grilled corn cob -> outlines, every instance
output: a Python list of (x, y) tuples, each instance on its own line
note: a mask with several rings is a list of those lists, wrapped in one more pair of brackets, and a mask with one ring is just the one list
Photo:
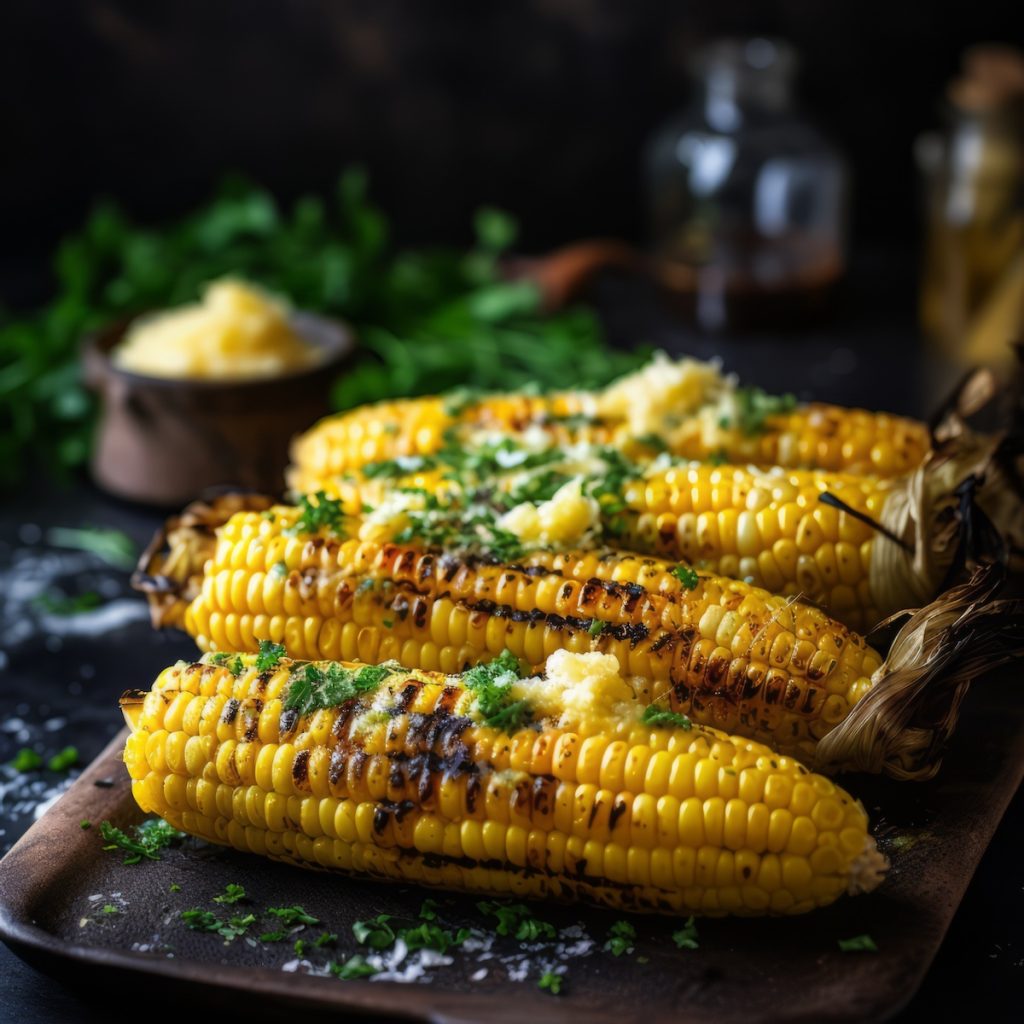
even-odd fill
[[(870, 835), (864, 807), (832, 783), (760, 744), (679, 720), (669, 725), (645, 723), (627, 685), (601, 655), (563, 655), (558, 669), (571, 678), (574, 701), (561, 705), (545, 680), (518, 681), (507, 661), (462, 677), (356, 665), (279, 661), (260, 671), (253, 656), (231, 656), (220, 663), (180, 664), (163, 672), (148, 694), (127, 693), (121, 703), (131, 729), (124, 756), (139, 806), (204, 839), (300, 865), (479, 893), (588, 901), (623, 910), (711, 914), (799, 913), (877, 886), (887, 865)], [(492, 704), (514, 698), (519, 720), (496, 726), (480, 691), (485, 688)]]
[(566, 392), (549, 396), (497, 395), (468, 401), (432, 397), (381, 403), (325, 419), (295, 441), (289, 485), (297, 493), (313, 493), (318, 482), (387, 458), (434, 454), (448, 441), (464, 444), (495, 435), (543, 437), (553, 444), (579, 443), (609, 444), (631, 454), (664, 447), (674, 455), (695, 460), (717, 458), (731, 463), (821, 469), (889, 477), (911, 471), (929, 449), (927, 430), (919, 423), (889, 415), (820, 404), (799, 406), (738, 387), (709, 364), (661, 360), (601, 392)]
[(166, 581), (171, 569), (186, 585), (187, 606), (162, 607), (161, 622), (181, 623), (203, 650), (255, 650), (260, 639), (281, 642), (293, 657), (378, 663), (393, 658), (410, 668), (455, 672), (507, 650), (537, 666), (558, 649), (612, 653), (632, 678), (640, 699), (687, 714), (700, 723), (748, 735), (788, 753), (812, 759), (818, 743), (870, 689), (882, 659), (863, 639), (812, 606), (771, 594), (739, 581), (676, 570), (671, 563), (614, 552), (536, 552), (517, 564), (501, 565), (417, 546), (324, 535), (294, 535), (298, 510), (279, 506), (268, 511), (235, 513), (202, 548), (189, 547), (187, 529), (174, 533), (169, 564), (159, 559), (149, 566), (151, 577)]
[(527, 547), (614, 547), (687, 562), (712, 573), (743, 579), (770, 591), (814, 602), (853, 629), (866, 630), (897, 611), (930, 602), (948, 580), (958, 553), (958, 528), (963, 525), (962, 489), (973, 481), (982, 482), (973, 495), (1011, 551), (1024, 549), (1024, 519), (1017, 487), (998, 468), (999, 439), (965, 434), (929, 453), (915, 472), (890, 479), (815, 470), (763, 469), (681, 462), (663, 454), (644, 464), (605, 446), (535, 447), (504, 441), (466, 449), (448, 445), (436, 455), (370, 463), (360, 471), (315, 482), (317, 490), (340, 497), (348, 514), (368, 514), (381, 540), (397, 534), (409, 524), (402, 507), (425, 504), (409, 491), (424, 491), (447, 509), (448, 518), (458, 522), (468, 505), (490, 507), (499, 517), (495, 524), (509, 531)]

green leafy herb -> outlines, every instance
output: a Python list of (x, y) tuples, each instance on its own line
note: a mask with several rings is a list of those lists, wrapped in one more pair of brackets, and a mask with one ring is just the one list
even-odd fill
[(360, 362), (340, 378), (333, 395), (338, 409), (399, 395), (437, 394), (456, 386), (509, 389), (535, 380), (547, 387), (562, 387), (570, 378), (581, 387), (603, 383), (635, 366), (644, 357), (607, 348), (594, 313), (578, 308), (544, 316), (539, 289), (527, 283), (502, 281), (498, 255), (515, 234), (512, 220), (498, 211), (482, 210), (476, 219), (478, 241), (470, 252), (435, 248), (398, 251), (389, 242), (388, 220), (368, 199), (366, 174), (355, 167), (344, 174), (329, 203), (319, 196), (302, 196), (290, 210), (281, 209), (265, 189), (236, 179), (227, 181), (215, 199), (174, 224), (155, 230), (134, 225), (116, 205), (99, 205), (82, 228), (63, 242), (55, 257), (56, 294), (47, 308), (18, 317), (0, 313), (0, 475), (9, 484), (21, 480), (33, 466), (78, 467), (88, 456), (96, 402), (81, 382), (78, 363), (79, 340), (90, 331), (139, 311), (172, 307), (195, 299), (205, 283), (229, 273), (241, 276), (289, 298), (295, 307), (354, 322), (362, 343)]
[(70, 616), (97, 608), (103, 603), (99, 594), (94, 591), (86, 591), (73, 597), (62, 594), (41, 594), (34, 599), (34, 604), (43, 611), (57, 616)]
[(495, 928), (496, 934), (512, 936), (521, 941), (531, 942), (553, 940), (557, 934), (553, 925), (534, 916), (532, 910), (527, 906), (520, 903), (512, 904), (485, 901), (477, 903), (477, 909), (486, 915), (495, 917), (498, 923)]
[(66, 746), (62, 750), (51, 756), (47, 762), (47, 769), (53, 772), (61, 772), (66, 771), (78, 763), (79, 755), (76, 747), (72, 746)]
[(423, 921), (419, 926), (399, 930), (397, 937), (403, 940), (411, 952), (425, 947), (445, 954), (449, 948), (461, 945), (470, 934), (469, 929), (461, 929), (456, 933), (449, 931), (430, 921)]
[(700, 578), (697, 572), (688, 566), (678, 565), (671, 570), (671, 574), (680, 581), (684, 589), (692, 591), (699, 585)]
[(123, 849), (127, 854), (124, 859), (124, 864), (137, 864), (144, 859), (160, 860), (159, 851), (165, 848), (173, 841), (183, 838), (184, 834), (159, 818), (153, 818), (145, 821), (133, 828), (134, 838), (108, 821), (103, 821), (100, 825), (100, 834), (105, 843), (104, 850)]
[(262, 933), (258, 936), (258, 941), (266, 943), (270, 943), (283, 941), (289, 937), (289, 931), (285, 929), (280, 929), (275, 931)]
[(341, 500), (331, 498), (321, 489), (313, 495), (300, 495), (299, 500), (300, 517), (286, 532), (293, 536), (316, 533), (321, 530), (336, 534), (342, 531), (344, 516)]
[(636, 937), (635, 928), (627, 921), (623, 920), (613, 924), (609, 931), (609, 938), (605, 943), (603, 949), (618, 957), (627, 953), (633, 948)]
[(119, 913), (120, 909), (116, 906), (111, 904), (106, 904), (101, 908), (101, 912), (107, 915), (111, 915)]
[(293, 948), (296, 955), (302, 957), (305, 955), (306, 943), (304, 939), (297, 939), (294, 944)]
[(694, 917), (690, 916), (685, 923), (684, 927), (678, 930), (673, 932), (672, 937), (677, 948), (684, 949), (695, 949), (699, 948), (697, 927), (696, 926)]
[(657, 707), (657, 705), (651, 704), (644, 709), (640, 719), (642, 724), (668, 728), (679, 728), (685, 730), (692, 730), (692, 722), (686, 715)]
[(313, 943), (314, 947), (319, 948), (336, 943), (338, 937), (336, 933), (323, 932)]
[(475, 695), (477, 711), (486, 725), (510, 733), (528, 724), (532, 719), (533, 713), (528, 701), (513, 699), (512, 685), (523, 676), (518, 660), (511, 651), (505, 650), (489, 663), (475, 666), (462, 674), (462, 684)]
[(296, 924), (313, 925), (320, 923), (319, 919), (307, 913), (303, 907), (296, 905), (291, 907), (267, 908), (266, 913), (278, 918), (284, 926), (290, 927)]
[(541, 977), (538, 982), (538, 987), (542, 990), (546, 991), (552, 995), (557, 996), (561, 994), (563, 977), (550, 971), (546, 971)]
[(172, 883), (169, 887), (169, 891), (172, 893), (177, 893), (181, 891), (181, 886), (176, 883)]
[[(736, 389), (734, 396), (736, 407), (736, 425), (746, 436), (755, 436), (767, 430), (768, 419), (795, 410), (797, 403), (794, 395), (788, 394), (777, 396), (768, 394), (758, 387)], [(729, 417), (724, 417), (722, 426), (727, 428), (733, 424)]]
[(200, 908), (193, 908), (180, 913), (180, 918), (190, 930), (208, 932), (217, 934), (229, 942), (245, 934), (250, 926), (255, 923), (256, 917), (252, 913), (240, 916), (234, 916), (226, 920), (219, 919), (213, 912)]
[(24, 773), (37, 770), (43, 766), (43, 758), (35, 751), (30, 748), (21, 748), (10, 763), (10, 767), (19, 772)]
[(431, 898), (427, 898), (422, 903), (419, 913), (419, 917), (423, 920), (432, 921), (437, 918), (437, 902)]
[(288, 575), (288, 567), (286, 562), (282, 560), (275, 563), (274, 564), (269, 571), (268, 575), (276, 579), (285, 579)]
[(841, 951), (845, 953), (850, 952), (869, 952), (873, 953), (878, 952), (878, 948), (872, 937), (866, 934), (862, 934), (848, 939), (838, 941), (838, 946)]
[(286, 653), (285, 646), (269, 640), (260, 640), (258, 652), (255, 663), (256, 670), (263, 673), (275, 667)]
[(84, 819), (80, 821), (80, 828), (83, 830), (88, 830), (92, 828), (92, 823), (88, 820)]
[(633, 440), (638, 444), (658, 452), (666, 451), (668, 446), (665, 440), (661, 435), (654, 433), (649, 433), (636, 436)]
[(605, 629), (606, 623), (598, 619), (593, 619), (588, 629), (588, 633), (592, 636), (597, 636)]
[(224, 891), (221, 895), (213, 897), (213, 902), (221, 904), (234, 904), (245, 898), (246, 894), (244, 887), (234, 883), (228, 883)]
[(128, 571), (134, 568), (137, 556), (137, 548), (131, 538), (119, 530), (94, 527), (73, 528), (63, 527), (55, 527), (48, 530), (46, 536), (47, 542), (53, 546), (90, 552), (115, 568)]
[(329, 963), (328, 967), (332, 975), (344, 980), (348, 980), (372, 976), (378, 973), (378, 970), (368, 963), (363, 956), (356, 954), (341, 964), (334, 962)]
[(352, 930), (357, 942), (378, 950), (382, 950), (388, 948), (395, 942), (396, 934), (389, 923), (392, 919), (391, 915), (381, 914), (375, 918), (365, 921), (357, 921), (353, 923)]
[(338, 707), (345, 702), (378, 689), (383, 681), (402, 667), (396, 662), (388, 662), (375, 666), (369, 665), (353, 670), (332, 662), (324, 670), (311, 662), (296, 670), (290, 679), (284, 704), (285, 710), (294, 710), (304, 716), (318, 709)]

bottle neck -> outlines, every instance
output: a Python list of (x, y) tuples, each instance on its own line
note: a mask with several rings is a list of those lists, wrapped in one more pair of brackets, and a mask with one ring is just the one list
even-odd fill
[(795, 69), (795, 58), (791, 49), (783, 43), (760, 39), (742, 41), (724, 41), (699, 53), (692, 67), (702, 86), (703, 112), (708, 123), (719, 132), (737, 131), (750, 116), (777, 114), (790, 108), (793, 102), (793, 76)]

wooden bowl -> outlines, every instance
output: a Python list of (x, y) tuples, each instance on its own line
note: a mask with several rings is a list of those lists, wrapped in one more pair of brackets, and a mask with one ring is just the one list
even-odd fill
[(296, 330), (306, 341), (325, 352), (321, 361), (312, 366), (268, 378), (218, 380), (151, 377), (123, 370), (111, 363), (110, 352), (122, 339), (133, 320), (120, 321), (88, 338), (82, 353), (85, 384), (100, 395), (101, 411), (91, 459), (92, 476), (102, 488), (120, 497), (161, 506), (180, 506), (208, 488), (221, 485), (278, 494), (282, 491), (290, 439), (329, 412), (330, 386), (357, 350), (356, 336), (346, 324), (310, 314), (296, 312), (291, 319)]

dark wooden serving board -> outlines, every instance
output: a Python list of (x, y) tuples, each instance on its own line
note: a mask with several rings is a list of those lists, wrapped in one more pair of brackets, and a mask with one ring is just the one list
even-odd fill
[[(196, 906), (222, 911), (209, 900), (231, 882), (244, 884), (250, 901), (230, 911), (300, 904), (340, 936), (337, 947), (310, 958), (319, 964), (360, 951), (351, 935), (351, 922), (385, 912), (414, 920), (427, 891), (291, 868), (190, 840), (164, 852), (162, 861), (128, 866), (118, 852), (104, 852), (97, 829), (82, 830), (81, 820), (127, 825), (140, 820), (120, 757), (123, 736), (114, 741), (0, 863), (0, 936), (26, 960), (65, 979), (112, 976), (121, 991), (139, 986), (150, 1002), (164, 991), (206, 1007), (229, 1002), (233, 1009), (285, 1007), (443, 1022), (540, 1020), (827, 1021), (878, 1019), (893, 1014), (911, 998), (937, 949), (976, 866), (1024, 772), (1024, 715), (1012, 678), (975, 686), (944, 769), (932, 783), (906, 784), (857, 776), (844, 779), (845, 787), (864, 800), (893, 868), (879, 891), (798, 918), (700, 920), (700, 949), (676, 950), (669, 936), (678, 921), (633, 917), (639, 937), (634, 955), (615, 957), (600, 948), (617, 916), (586, 908), (538, 906), (537, 913), (560, 928), (580, 923), (596, 942), (593, 953), (570, 962), (564, 994), (556, 998), (536, 989), (538, 956), (523, 980), (509, 980), (508, 969), (523, 952), (514, 939), (497, 939), (490, 960), (457, 950), (452, 965), (432, 969), (416, 983), (344, 981), (280, 969), (295, 957), (291, 942), (256, 946), (186, 929), (178, 912)], [(445, 927), (485, 925), (470, 897), (434, 892)], [(840, 953), (836, 940), (868, 933), (878, 945), (879, 953)], [(108, 900), (122, 908), (116, 915), (98, 912)], [(486, 978), (471, 980), (484, 967)]]

